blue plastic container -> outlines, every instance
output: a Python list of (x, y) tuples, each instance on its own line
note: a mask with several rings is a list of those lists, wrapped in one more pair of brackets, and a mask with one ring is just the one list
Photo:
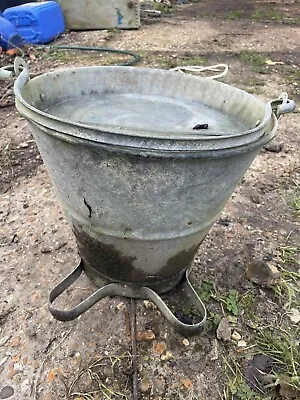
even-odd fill
[(14, 25), (7, 20), (3, 17), (2, 17), (0, 12), (0, 47), (5, 51), (9, 49), (19, 47), (19, 48), (23, 47), (23, 40), (22, 36), (18, 33)]
[(30, 3), (6, 9), (2, 15), (14, 25), (26, 43), (41, 44), (49, 43), (63, 33), (65, 29), (64, 19), (62, 10), (59, 4), (54, 1), (45, 1), (47, 2), (35, 3)]

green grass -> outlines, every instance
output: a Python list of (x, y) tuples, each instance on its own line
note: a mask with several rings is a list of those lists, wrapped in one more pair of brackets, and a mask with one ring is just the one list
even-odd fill
[(261, 53), (253, 51), (245, 50), (247, 51), (242, 51), (239, 55), (240, 60), (256, 68), (261, 68), (266, 66), (265, 61), (266, 63), (266, 57)]
[(284, 15), (280, 12), (276, 10), (273, 8), (268, 8), (264, 9), (258, 9), (252, 14), (251, 18), (257, 21), (264, 20), (271, 20), (279, 22), (282, 22), (284, 19)]
[(93, 400), (98, 398), (110, 400), (122, 399), (127, 400), (128, 396), (120, 391), (120, 383), (116, 377), (116, 370), (118, 369), (131, 371), (132, 365), (132, 358), (130, 353), (126, 352), (119, 356), (111, 355), (99, 358), (90, 362), (88, 366), (82, 369), (71, 383), (67, 394), (68, 398), (73, 399)]
[(299, 248), (296, 246), (290, 246), (286, 245), (280, 247), (280, 258), (283, 264), (288, 264), (293, 263), (300, 264), (298, 258), (297, 260), (297, 256), (299, 253)]
[(268, 377), (268, 383), (255, 392), (250, 388), (244, 375), (236, 355), (233, 356), (223, 357), (224, 370), (226, 379), (222, 400), (278, 400), (282, 398), (277, 395), (275, 388), (284, 383), (288, 385), (300, 394), (300, 352), (299, 343), (300, 327), (284, 328), (277, 327), (262, 327), (257, 329), (253, 338), (256, 344), (254, 354), (264, 354), (273, 360), (273, 367)]
[(278, 296), (283, 304), (283, 307), (289, 311), (293, 306), (300, 307), (300, 274), (296, 272), (290, 271), (282, 267), (280, 268), (281, 276), (280, 283), (273, 288), (274, 291)]
[(298, 216), (298, 213), (300, 216), (300, 196), (298, 197), (296, 197), (293, 201), (293, 206)]
[(255, 308), (256, 301), (255, 297), (253, 293), (249, 291), (250, 292), (247, 292), (241, 297), (240, 302), (240, 306), (243, 311), (244, 311), (244, 315), (251, 319), (254, 319), (255, 315), (255, 311), (254, 306)]
[(206, 60), (202, 57), (198, 57), (182, 58), (178, 57), (178, 58), (167, 57), (169, 58), (164, 58), (161, 60), (158, 57), (157, 61), (159, 62), (161, 61), (161, 64), (162, 68), (169, 69), (174, 68), (178, 66), (196, 66), (205, 64)]
[(256, 337), (256, 342), (259, 348), (264, 354), (271, 357), (274, 362), (274, 366), (272, 375), (274, 387), (280, 382), (284, 382), (300, 392), (300, 349), (299, 345), (300, 327), (295, 326), (284, 329), (279, 327), (260, 329)]
[(265, 81), (261, 79), (255, 78), (253, 78), (248, 81), (248, 85), (252, 87), (259, 87), (257, 86), (261, 87), (265, 85)]
[(170, 13), (172, 9), (172, 6), (168, 6), (168, 5), (162, 3), (158, 3), (154, 2), (152, 5), (154, 9), (163, 13)]
[(233, 10), (229, 12), (228, 17), (228, 18), (233, 20), (240, 19), (241, 17), (241, 13), (242, 15), (241, 11), (235, 10)]
[(203, 281), (200, 288), (197, 292), (198, 295), (203, 302), (206, 302), (211, 298), (215, 299), (216, 297), (216, 292), (214, 286), (214, 285), (207, 281)]
[(296, 25), (300, 23), (300, 17), (296, 15), (287, 14), (277, 10), (271, 7), (271, 8), (268, 7), (263, 9), (259, 8), (254, 11), (251, 16), (252, 19), (258, 22), (261, 21), (267, 21), (265, 20), (279, 22), (285, 24), (296, 24)]
[(251, 400), (260, 399), (251, 389), (246, 382), (246, 380), (243, 374), (240, 366), (235, 358), (226, 359), (228, 358), (223, 357), (223, 361), (225, 368), (225, 372), (226, 382), (222, 399), (225, 400)]
[(66, 65), (70, 64), (83, 65), (117, 65), (126, 61), (130, 58), (126, 55), (114, 54), (105, 52), (87, 51), (83, 51), (56, 49), (49, 49), (49, 51), (38, 51), (36, 54), (37, 58), (50, 62), (58, 62)]
[(239, 314), (239, 304), (238, 306), (239, 298), (239, 294), (237, 290), (231, 289), (226, 296), (220, 298), (220, 302), (221, 300), (225, 305), (227, 310), (235, 316), (238, 316)]

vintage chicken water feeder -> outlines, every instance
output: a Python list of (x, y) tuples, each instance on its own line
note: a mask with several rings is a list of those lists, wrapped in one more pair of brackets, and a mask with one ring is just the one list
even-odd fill
[[(31, 79), (26, 64), (18, 60), (15, 66), (17, 77), (14, 88), (17, 109), (29, 122), (35, 139), (62, 206), (75, 234), (81, 259), (81, 264), (50, 293), (49, 309), (54, 317), (61, 320), (70, 320), (77, 317), (105, 296), (115, 295), (151, 299), (176, 329), (186, 334), (198, 332), (203, 328), (207, 312), (188, 280), (189, 268), (201, 243), (237, 185), (262, 147), (275, 136), (278, 115), (292, 111), (296, 105), (284, 94), (276, 100), (266, 103), (240, 89), (209, 79), (162, 70), (130, 67), (91, 67), (71, 68), (47, 73)], [(178, 321), (159, 295), (172, 289), (182, 281), (186, 294), (202, 314), (202, 321), (191, 325)], [(58, 310), (51, 303), (79, 277), (83, 270), (101, 288), (72, 310)], [(197, 125), (206, 129), (194, 130)]]

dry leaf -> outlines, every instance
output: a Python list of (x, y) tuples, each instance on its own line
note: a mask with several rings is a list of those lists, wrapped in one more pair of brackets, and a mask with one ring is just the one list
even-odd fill
[(20, 361), (21, 357), (21, 355), (19, 354), (15, 356), (14, 356), (11, 361), (12, 363), (16, 363)]
[(191, 380), (187, 378), (183, 378), (181, 381), (181, 384), (186, 388), (190, 390), (193, 389), (193, 384)]
[(31, 300), (33, 302), (35, 302), (40, 299), (41, 296), (40, 293), (34, 293), (33, 295), (32, 293)]
[(155, 338), (155, 333), (151, 330), (146, 330), (142, 331), (138, 331), (136, 335), (136, 339), (138, 342), (142, 342), (153, 341)]
[(265, 62), (265, 64), (273, 66), (271, 65), (282, 65), (286, 64), (284, 62), (272, 61), (271, 59), (267, 59)]
[(48, 375), (47, 379), (49, 383), (52, 383), (56, 375), (56, 371), (55, 370), (51, 370)]
[(11, 379), (20, 371), (13, 370), (9, 372), (7, 376), (10, 380)]
[(154, 352), (158, 354), (163, 354), (166, 350), (166, 344), (163, 342), (154, 342), (153, 347)]
[(122, 302), (118, 303), (119, 304), (115, 307), (119, 310), (127, 309), (126, 308), (126, 307), (124, 303), (125, 302)]
[(6, 51), (6, 54), (10, 56), (20, 55), (20, 49), (16, 48), (12, 48), (14, 49), (10, 49)]
[(15, 347), (19, 346), (21, 338), (18, 336), (13, 337), (10, 341), (9, 344), (10, 347)]

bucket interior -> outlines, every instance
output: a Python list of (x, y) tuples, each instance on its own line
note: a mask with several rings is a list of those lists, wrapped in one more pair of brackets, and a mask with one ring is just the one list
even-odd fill
[(51, 117), (77, 124), (96, 126), (100, 128), (113, 127), (125, 129), (159, 132), (166, 134), (189, 134), (209, 136), (234, 136), (255, 129), (266, 117), (266, 109), (265, 104), (248, 93), (228, 85), (205, 78), (201, 78), (168, 71), (128, 67), (86, 67), (57, 71), (45, 74), (30, 80), (25, 86), (22, 92), (22, 96), (27, 103)]

